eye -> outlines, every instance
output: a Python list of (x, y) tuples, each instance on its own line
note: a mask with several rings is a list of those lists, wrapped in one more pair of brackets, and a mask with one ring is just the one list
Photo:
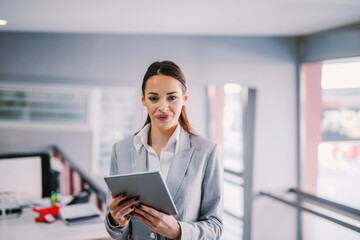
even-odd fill
[(148, 99), (151, 101), (156, 101), (157, 99), (157, 97), (149, 97)]
[(177, 97), (175, 96), (170, 96), (168, 99), (172, 101), (177, 99)]

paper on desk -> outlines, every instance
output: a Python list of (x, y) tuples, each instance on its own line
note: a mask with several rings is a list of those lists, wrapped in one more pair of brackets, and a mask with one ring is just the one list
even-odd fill
[(77, 204), (66, 206), (62, 206), (60, 210), (60, 216), (63, 221), (67, 224), (70, 225), (83, 223), (96, 222), (100, 220), (100, 216), (101, 214), (99, 210), (94, 204), (90, 203), (85, 203), (83, 204)]

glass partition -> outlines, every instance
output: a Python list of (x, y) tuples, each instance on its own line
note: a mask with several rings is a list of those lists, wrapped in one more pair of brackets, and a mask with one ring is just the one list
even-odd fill
[(210, 138), (222, 147), (223, 162), (225, 171), (224, 176), (224, 231), (223, 240), (246, 239), (250, 239), (251, 219), (252, 189), (252, 158), (254, 119), (255, 97), (255, 90), (251, 90), (238, 84), (227, 84), (223, 85), (208, 85), (209, 122), (209, 128)]

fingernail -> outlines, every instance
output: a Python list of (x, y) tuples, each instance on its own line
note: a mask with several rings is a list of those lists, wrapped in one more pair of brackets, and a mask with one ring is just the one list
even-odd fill
[(132, 218), (129, 216), (128, 215), (127, 220), (130, 220)]
[(126, 197), (126, 193), (124, 193), (120, 196), (125, 197)]
[(112, 196), (113, 199), (114, 197), (114, 195), (110, 195)]
[(134, 209), (136, 207), (133, 205), (129, 208)]

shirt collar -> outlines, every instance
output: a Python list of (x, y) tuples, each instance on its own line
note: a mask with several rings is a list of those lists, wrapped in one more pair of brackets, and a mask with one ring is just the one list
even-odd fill
[[(148, 123), (148, 124), (144, 126), (142, 130), (137, 134), (134, 136), (133, 141), (134, 146), (137, 152), (138, 152), (143, 145), (148, 151), (150, 147), (148, 144), (148, 136), (150, 127), (150, 123)], [(165, 148), (166, 149), (170, 148), (171, 146), (175, 145), (174, 151), (175, 149), (175, 155), (178, 151), (179, 147), (179, 140), (180, 136), (181, 128), (180, 124), (178, 124), (174, 132), (170, 138)]]

